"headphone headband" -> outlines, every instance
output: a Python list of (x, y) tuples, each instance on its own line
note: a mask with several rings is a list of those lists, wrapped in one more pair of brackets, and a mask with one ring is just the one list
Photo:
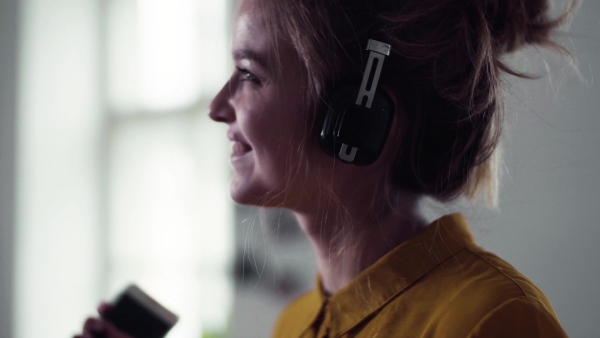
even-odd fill
[[(366, 50), (370, 50), (370, 54), (359, 92), (355, 104), (361, 106), (365, 97), (367, 98), (366, 107), (371, 108), (373, 100), (379, 80), (385, 56), (389, 56), (391, 49), (390, 45), (369, 38)], [(377, 59), (377, 64), (371, 85), (367, 90), (368, 81), (371, 76), (373, 63)]]

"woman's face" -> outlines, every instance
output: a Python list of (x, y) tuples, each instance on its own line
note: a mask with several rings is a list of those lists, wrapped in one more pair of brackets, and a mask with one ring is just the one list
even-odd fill
[(307, 104), (303, 98), (303, 70), (295, 52), (289, 44), (281, 43), (276, 55), (280, 61), (283, 72), (280, 80), (276, 78), (276, 65), (269, 64), (269, 35), (263, 22), (255, 0), (242, 0), (235, 19), (232, 46), (232, 57), (235, 68), (233, 74), (211, 103), (209, 115), (213, 120), (226, 123), (228, 127), (227, 137), (233, 142), (231, 157), (233, 172), (231, 187), (232, 198), (238, 203), (268, 206), (282, 206), (294, 197), (294, 192), (307, 187), (300, 181), (304, 175), (294, 175), (294, 170), (307, 160), (303, 155), (317, 152), (316, 142), (307, 142), (309, 127), (307, 123), (312, 120)]

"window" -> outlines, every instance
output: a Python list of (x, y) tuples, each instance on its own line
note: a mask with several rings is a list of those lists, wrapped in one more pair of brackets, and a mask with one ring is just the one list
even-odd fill
[(113, 0), (106, 3), (106, 65), (107, 128), (104, 136), (107, 168), (105, 179), (107, 183), (106, 198), (107, 230), (106, 237), (106, 289), (109, 295), (114, 295), (131, 282), (135, 282), (181, 318), (168, 337), (185, 337), (218, 336), (224, 333), (229, 317), (233, 294), (233, 281), (229, 272), (234, 250), (233, 205), (228, 195), (229, 166), (226, 154), (229, 146), (224, 127), (209, 121), (206, 112), (208, 102), (227, 77), (229, 54), (229, 20), (230, 7), (228, 1), (166, 0)]

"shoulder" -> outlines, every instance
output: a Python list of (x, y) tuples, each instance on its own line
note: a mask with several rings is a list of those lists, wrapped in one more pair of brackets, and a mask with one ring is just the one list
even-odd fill
[(513, 266), (493, 253), (487, 251), (478, 246), (474, 245), (464, 250), (465, 258), (466, 262), (472, 261), (473, 269), (465, 271), (464, 276), (465, 281), (470, 283), (474, 287), (494, 296), (488, 299), (496, 304), (501, 304), (510, 299), (524, 299), (537, 302), (554, 315), (554, 311), (550, 302), (543, 292), (527, 277)]
[(382, 311), (376, 320), (378, 328), (387, 328), (392, 332), (404, 332), (409, 329), (412, 336), (483, 337), (567, 337), (549, 300), (533, 282), (511, 265), (497, 256), (473, 245), (457, 252), (424, 275), (421, 279), (394, 297)]
[(524, 297), (520, 297), (507, 300), (500, 304), (483, 316), (467, 336), (472, 338), (479, 337), (567, 337), (558, 320), (554, 314), (541, 302), (535, 299)]
[(439, 288), (443, 282), (446, 287), (440, 294), (445, 311), (439, 314), (439, 323), (459, 331), (461, 336), (474, 337), (567, 337), (560, 324), (557, 316), (548, 298), (532, 281), (510, 264), (496, 255), (473, 244), (460, 252), (436, 269), (429, 280), (430, 287)]
[(467, 249), (467, 254), (472, 255), (474, 260), (481, 264), (481, 270), (487, 272), (476, 281), (474, 275), (472, 281), (475, 288), (485, 290), (488, 295), (487, 299), (475, 303), (485, 303), (485, 311), (481, 312), (481, 317), (470, 333), (468, 337), (567, 337), (549, 300), (543, 292), (528, 278), (507, 262), (496, 255), (477, 246), (473, 246)]

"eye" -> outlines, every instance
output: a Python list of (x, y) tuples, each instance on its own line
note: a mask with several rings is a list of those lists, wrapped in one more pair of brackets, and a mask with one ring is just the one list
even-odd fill
[(241, 76), (241, 80), (244, 81), (248, 81), (252, 82), (256, 84), (260, 84), (260, 82), (259, 78), (246, 69), (238, 67), (236, 67), (238, 72)]

